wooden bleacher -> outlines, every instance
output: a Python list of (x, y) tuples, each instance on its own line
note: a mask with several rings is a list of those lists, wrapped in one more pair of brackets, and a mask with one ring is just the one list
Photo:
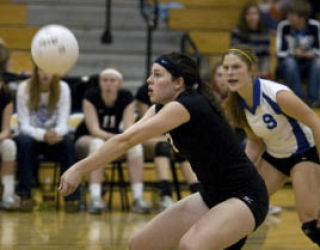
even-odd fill
[[(170, 9), (169, 14), (169, 20), (168, 24), (170, 29), (178, 29), (187, 31), (197, 46), (201, 54), (210, 57), (210, 62), (214, 63), (218, 60), (220, 55), (230, 47), (230, 31), (236, 26), (242, 7), (247, 3), (253, 1), (245, 0), (200, 0), (196, 1), (190, 0), (177, 0), (176, 2), (180, 3), (186, 7), (182, 9)], [(275, 50), (275, 38), (273, 35), (271, 42), (270, 51), (272, 56), (271, 59), (271, 71), (273, 73), (276, 65)], [(161, 2), (169, 2), (169, 0), (161, 0)]]
[(23, 70), (32, 70), (32, 64), (30, 52), (30, 47), (32, 38), (37, 31), (37, 27), (33, 27), (27, 26), (26, 22), (27, 18), (27, 10), (25, 4), (16, 4), (12, 3), (8, 0), (0, 0), (0, 38), (2, 38), (10, 49), (12, 53), (12, 72), (19, 72)]
[[(205, 8), (224, 7), (231, 7), (229, 6), (236, 7), (240, 7), (244, 5), (246, 3), (250, 1), (248, 0), (202, 0), (176, 0), (173, 2), (179, 3), (183, 5), (188, 8), (192, 7), (201, 8)], [(172, 2), (172, 0), (160, 0), (160, 3), (167, 3)]]

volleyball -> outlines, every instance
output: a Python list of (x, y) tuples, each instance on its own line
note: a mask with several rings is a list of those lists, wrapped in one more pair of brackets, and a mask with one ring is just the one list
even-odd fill
[(31, 54), (34, 61), (37, 66), (41, 69), (48, 73), (62, 75), (66, 74), (70, 71), (77, 60), (79, 55), (79, 46), (76, 38), (72, 32), (67, 28), (61, 25), (52, 24), (42, 27), (34, 36), (32, 40), (31, 47)]

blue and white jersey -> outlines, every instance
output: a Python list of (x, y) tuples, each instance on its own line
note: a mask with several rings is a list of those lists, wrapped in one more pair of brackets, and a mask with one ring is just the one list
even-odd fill
[(257, 78), (254, 83), (253, 90), (253, 107), (249, 108), (241, 97), (240, 101), (244, 109), (249, 124), (254, 134), (261, 138), (264, 142), (266, 146), (266, 152), (276, 158), (286, 158), (294, 155), (303, 153), (304, 152), (315, 145), (314, 143), (313, 136), (311, 129), (304, 124), (290, 117), (282, 112), (276, 101), (276, 96), (279, 91), (291, 91), (288, 87), (271, 81)]

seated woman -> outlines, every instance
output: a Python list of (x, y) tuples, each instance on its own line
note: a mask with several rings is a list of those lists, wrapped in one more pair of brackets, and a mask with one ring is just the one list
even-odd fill
[(1, 164), (2, 183), (3, 187), (2, 200), (2, 208), (6, 210), (14, 210), (18, 208), (20, 200), (18, 196), (15, 195), (14, 190), (15, 186), (14, 171), (16, 156), (16, 146), (15, 142), (11, 138), (12, 136), (10, 128), (10, 123), (13, 111), (13, 100), (11, 95), (7, 87), (1, 77), (0, 78), (0, 136), (0, 151), (2, 163)]
[[(70, 98), (71, 100), (69, 86), (64, 82), (60, 80), (60, 76), (47, 73), (35, 66), (31, 78), (21, 83), (18, 88), (17, 95), (17, 109), (19, 129), (19, 135), (15, 138), (18, 150), (18, 163), (19, 167), (18, 174), (18, 195), (22, 198), (21, 203), (21, 211), (31, 211), (33, 204), (31, 193), (34, 166), (37, 166), (38, 155), (46, 155), (51, 159), (59, 161), (62, 173), (70, 167), (75, 162), (74, 155), (74, 145), (69, 133)], [(65, 208), (67, 212), (75, 212), (79, 210), (79, 191), (65, 198)]]
[(260, 77), (266, 78), (270, 78), (270, 46), (271, 38), (269, 29), (266, 26), (262, 17), (262, 13), (256, 3), (247, 3), (242, 10), (237, 26), (232, 30), (231, 35), (231, 47), (233, 47), (240, 44), (244, 44), (248, 46), (253, 49), (258, 58), (257, 72)]
[[(99, 86), (88, 90), (83, 100), (83, 111), (85, 116), (85, 120), (78, 128), (76, 132), (76, 154), (79, 159), (83, 158), (97, 151), (104, 143), (115, 135), (121, 133), (120, 123), (123, 121), (124, 131), (135, 122), (134, 112), (135, 108), (132, 94), (126, 90), (120, 89), (123, 79), (122, 75), (118, 70), (107, 68), (100, 73)], [(127, 152), (127, 157), (130, 182), (134, 200), (132, 210), (137, 213), (150, 213), (150, 207), (144, 199), (143, 194), (143, 150), (141, 145), (138, 145)], [(103, 164), (101, 168), (95, 171), (90, 174), (90, 194), (91, 200), (89, 206), (89, 213), (98, 214), (104, 210), (105, 204), (101, 197), (102, 191), (101, 185), (103, 174)]]

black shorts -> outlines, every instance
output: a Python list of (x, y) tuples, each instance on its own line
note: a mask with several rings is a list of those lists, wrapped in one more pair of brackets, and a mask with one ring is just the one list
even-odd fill
[(201, 196), (208, 208), (211, 208), (228, 199), (233, 198), (237, 198), (241, 200), (248, 206), (252, 213), (255, 219), (255, 230), (260, 226), (265, 219), (267, 215), (269, 207), (269, 202), (268, 193), (265, 184), (263, 180), (260, 176), (256, 176), (249, 181), (245, 183), (241, 189), (226, 192), (222, 192), (212, 191), (212, 192), (204, 190), (200, 192)]
[(309, 161), (319, 164), (319, 160), (318, 153), (316, 147), (313, 147), (304, 152), (305, 153), (295, 155), (287, 158), (276, 158), (272, 156), (266, 152), (263, 153), (262, 158), (265, 160), (275, 168), (287, 176), (290, 176), (290, 173), (293, 167), (300, 162)]

